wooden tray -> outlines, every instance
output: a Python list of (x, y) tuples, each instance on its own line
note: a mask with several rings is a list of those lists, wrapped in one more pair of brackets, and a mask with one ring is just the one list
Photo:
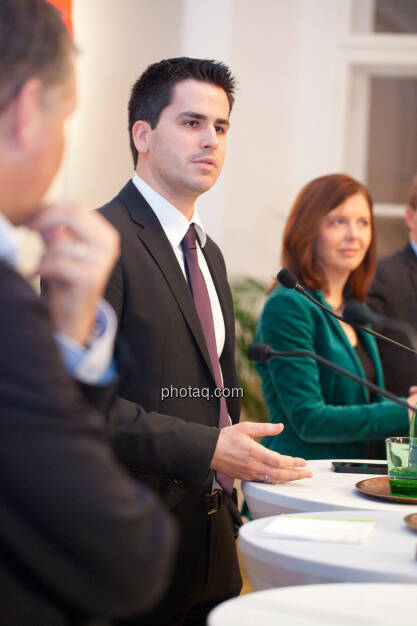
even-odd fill
[(417, 531), (417, 513), (413, 513), (415, 514), (410, 514), (404, 517), (404, 522), (412, 529), (416, 531)]
[(377, 477), (363, 480), (356, 483), (355, 487), (363, 494), (384, 500), (406, 504), (413, 504), (417, 507), (417, 497), (404, 497), (391, 495), (389, 485), (389, 481), (387, 476)]

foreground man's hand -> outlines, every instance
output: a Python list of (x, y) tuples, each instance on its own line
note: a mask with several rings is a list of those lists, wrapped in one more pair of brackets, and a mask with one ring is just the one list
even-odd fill
[(211, 465), (211, 469), (234, 478), (252, 481), (264, 481), (266, 475), (269, 479), (266, 481), (273, 484), (311, 477), (312, 473), (308, 470), (301, 468), (306, 466), (306, 461), (301, 458), (286, 456), (270, 450), (252, 439), (256, 437), (278, 435), (284, 429), (283, 424), (272, 424), (243, 422), (221, 429)]
[(51, 317), (56, 330), (63, 333), (80, 344), (85, 344), (91, 334), (96, 315), (97, 302), (103, 295), (108, 279), (120, 252), (119, 236), (117, 232), (100, 214), (90, 211), (78, 204), (63, 203), (42, 207), (29, 226), (40, 234), (44, 240), (46, 249), (41, 261), (39, 270), (47, 289), (47, 301)]

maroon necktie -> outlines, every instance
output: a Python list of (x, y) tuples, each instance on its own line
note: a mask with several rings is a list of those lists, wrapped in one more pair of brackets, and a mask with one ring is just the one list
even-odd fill
[[(184, 255), (186, 271), (195, 306), (199, 317), (210, 359), (211, 364), (217, 388), (223, 389), (222, 379), (217, 349), (212, 310), (206, 283), (198, 263), (197, 247), (196, 238), (197, 237), (194, 225), (190, 225), (181, 243)], [(230, 425), (230, 423), (225, 398), (221, 394), (220, 401), (219, 429)], [(223, 488), (230, 494), (232, 493), (234, 480), (230, 477), (216, 472), (216, 479)]]

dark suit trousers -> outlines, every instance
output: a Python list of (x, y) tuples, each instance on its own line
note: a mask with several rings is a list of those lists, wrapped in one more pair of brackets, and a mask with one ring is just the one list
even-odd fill
[[(204, 626), (209, 612), (221, 602), (239, 595), (242, 584), (237, 558), (235, 541), (231, 537), (231, 533), (236, 534), (236, 530), (233, 526), (233, 513), (236, 506), (229, 496), (225, 494), (225, 502), (217, 513), (206, 517), (205, 544), (201, 550), (197, 568), (194, 572), (192, 585), (189, 591), (189, 600), (187, 608), (183, 608), (177, 613), (173, 613), (170, 619), (166, 621), (166, 607), (173, 605), (172, 593), (167, 594), (157, 610), (143, 616), (136, 620), (118, 622), (119, 626), (135, 625), (147, 626)], [(174, 578), (183, 577), (184, 585), (190, 587), (189, 581), (185, 580), (190, 574), (183, 565), (186, 558), (184, 552), (187, 548), (184, 544), (180, 549)], [(223, 565), (222, 570), (215, 564), (219, 559)], [(224, 589), (224, 596), (220, 593)]]

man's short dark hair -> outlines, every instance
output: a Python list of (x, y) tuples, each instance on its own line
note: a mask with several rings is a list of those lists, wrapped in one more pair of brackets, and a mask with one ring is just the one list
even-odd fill
[(128, 107), (130, 144), (135, 168), (137, 162), (138, 154), (132, 138), (132, 129), (135, 122), (139, 120), (147, 121), (152, 129), (156, 127), (163, 109), (171, 103), (173, 87), (178, 83), (188, 79), (193, 79), (198, 81), (210, 83), (224, 90), (229, 102), (230, 112), (233, 105), (236, 82), (229, 68), (223, 63), (205, 59), (197, 59), (185, 57), (179, 57), (162, 60), (149, 66), (134, 84), (131, 93)]
[(0, 0), (0, 111), (5, 108), (17, 93), (22, 85), (30, 78), (39, 78), (46, 85), (52, 85), (63, 80), (71, 65), (71, 54), (75, 49), (70, 36), (62, 20), (58, 10), (45, 0)]
[(413, 178), (411, 182), (408, 194), (408, 199), (407, 204), (415, 210), (417, 209), (417, 173)]

